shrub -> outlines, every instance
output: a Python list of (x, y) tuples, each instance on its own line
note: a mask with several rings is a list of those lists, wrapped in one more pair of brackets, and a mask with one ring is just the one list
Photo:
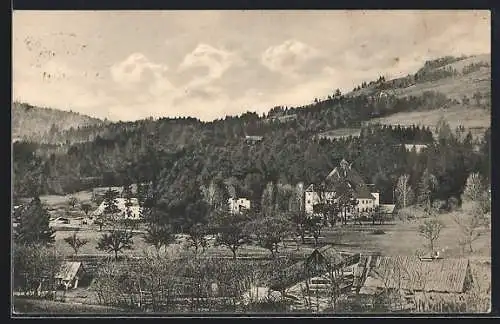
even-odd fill
[(373, 231), (372, 234), (376, 235), (380, 235), (385, 234), (385, 233), (386, 232), (381, 229), (377, 229)]

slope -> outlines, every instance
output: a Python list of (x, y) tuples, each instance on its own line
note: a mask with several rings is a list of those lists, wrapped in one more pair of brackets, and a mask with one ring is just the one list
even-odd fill
[(41, 143), (45, 142), (56, 135), (66, 130), (79, 127), (97, 125), (108, 123), (99, 119), (77, 113), (47, 108), (43, 108), (32, 106), (28, 104), (15, 102), (11, 106), (12, 137), (13, 141), (20, 140), (29, 140)]

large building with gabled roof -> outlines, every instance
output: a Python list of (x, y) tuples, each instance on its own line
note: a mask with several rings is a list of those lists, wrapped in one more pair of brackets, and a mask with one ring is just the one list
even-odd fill
[(338, 184), (346, 185), (352, 192), (357, 204), (353, 210), (347, 210), (347, 215), (351, 215), (354, 210), (361, 213), (369, 213), (374, 211), (379, 204), (379, 193), (370, 188), (365, 182), (359, 173), (352, 166), (352, 164), (343, 159), (340, 163), (338, 167), (336, 167), (328, 174), (323, 183), (319, 187), (312, 184), (306, 189), (305, 196), (305, 210), (308, 215), (314, 215), (314, 205), (321, 203), (321, 199), (334, 199), (337, 195), (336, 189), (343, 187)]

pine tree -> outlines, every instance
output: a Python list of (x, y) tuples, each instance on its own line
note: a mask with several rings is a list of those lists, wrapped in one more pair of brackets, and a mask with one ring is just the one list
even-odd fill
[(50, 216), (48, 212), (41, 203), (40, 198), (36, 195), (29, 204), (29, 205), (16, 212), (17, 227), (15, 233), (15, 239), (18, 243), (30, 245), (39, 244), (45, 245), (55, 242), (54, 234), (55, 232), (49, 225)]
[(103, 213), (105, 214), (107, 219), (115, 217), (118, 212), (119, 214), (120, 210), (117, 204), (117, 198), (120, 194), (115, 190), (109, 188), (106, 192), (104, 196), (104, 209)]

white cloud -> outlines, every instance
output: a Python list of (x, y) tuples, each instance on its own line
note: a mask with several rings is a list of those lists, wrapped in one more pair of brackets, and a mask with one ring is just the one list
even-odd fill
[(150, 61), (144, 54), (140, 53), (133, 53), (123, 61), (113, 65), (110, 70), (113, 80), (116, 82), (124, 84), (137, 83), (141, 81), (145, 71), (151, 71), (156, 77), (160, 78), (162, 77), (162, 73), (168, 70), (168, 66), (161, 64), (157, 64)]
[(221, 78), (228, 69), (235, 65), (239, 65), (244, 64), (243, 60), (235, 53), (215, 48), (210, 45), (201, 43), (192, 52), (187, 54), (179, 66), (177, 71), (181, 72), (196, 67), (204, 67), (208, 68), (208, 74), (196, 76), (188, 83), (188, 87), (196, 87), (208, 84), (214, 80)]
[(305, 64), (312, 59), (320, 57), (320, 52), (316, 49), (302, 42), (291, 39), (293, 40), (288, 40), (279, 45), (269, 47), (261, 54), (261, 63), (272, 71), (287, 74), (293, 74)]

